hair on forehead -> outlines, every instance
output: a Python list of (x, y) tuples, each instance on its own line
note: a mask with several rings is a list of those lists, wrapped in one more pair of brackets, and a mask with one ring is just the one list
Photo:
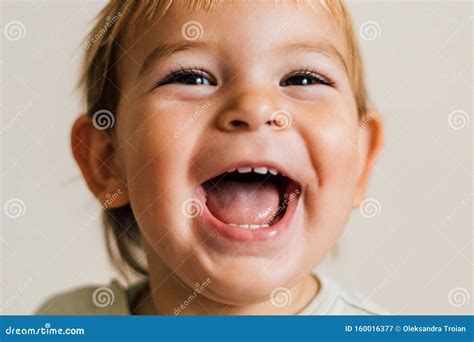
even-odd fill
[[(82, 74), (78, 85), (83, 88), (88, 111), (94, 108), (100, 103), (100, 99), (107, 87), (107, 82), (118, 83), (113, 74), (113, 69), (118, 59), (117, 50), (123, 50), (124, 40), (128, 37), (132, 36), (137, 28), (144, 27), (166, 15), (172, 6), (195, 11), (204, 10), (214, 10), (225, 1), (229, 3), (254, 3), (261, 1), (267, 3), (271, 0), (262, 0), (135, 0), (110, 0), (96, 17), (95, 24), (85, 40), (86, 48)], [(348, 42), (348, 53), (359, 61), (357, 46), (353, 40), (352, 24), (351, 19), (342, 0), (273, 0), (274, 5), (279, 5), (291, 3), (297, 7), (308, 5), (314, 10), (318, 4), (328, 12), (339, 24), (344, 26)], [(356, 67), (351, 73), (354, 79), (356, 89), (360, 76)]]
[(343, 23), (347, 16), (343, 2), (340, 0), (275, 0), (205, 0), (164, 0), (156, 1), (118, 0), (117, 3), (122, 9), (116, 9), (129, 18), (125, 19), (129, 24), (123, 29), (123, 36), (126, 37), (134, 34), (139, 22), (144, 20), (151, 22), (158, 20), (166, 14), (173, 5), (177, 10), (206, 11), (212, 11), (217, 9), (224, 2), (237, 4), (248, 3), (254, 4), (259, 2), (272, 3), (276, 6), (282, 6), (290, 3), (297, 8), (306, 5), (313, 9), (319, 4), (325, 10), (335, 19), (338, 24)]

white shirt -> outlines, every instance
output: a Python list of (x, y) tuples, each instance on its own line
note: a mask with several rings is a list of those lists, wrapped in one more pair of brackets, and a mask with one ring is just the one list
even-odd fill
[[(124, 288), (118, 281), (114, 280), (110, 284), (103, 286), (90, 286), (74, 289), (54, 296), (41, 305), (35, 314), (40, 315), (131, 315), (130, 310), (130, 303), (136, 295), (146, 285), (148, 280), (145, 279), (128, 288)], [(315, 274), (320, 284), (319, 292), (298, 315), (379, 315), (388, 314), (386, 311), (362, 298), (340, 288), (340, 286), (327, 276), (319, 274)]]

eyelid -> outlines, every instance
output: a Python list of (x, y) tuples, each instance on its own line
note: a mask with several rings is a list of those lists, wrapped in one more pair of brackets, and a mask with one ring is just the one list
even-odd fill
[[(171, 80), (175, 77), (182, 76), (188, 74), (196, 74), (208, 78), (214, 84), (212, 85), (217, 85), (217, 80), (210, 73), (206, 71), (204, 67), (189, 66), (191, 67), (181, 67), (177, 69), (171, 71), (159, 81), (155, 81), (155, 87), (167, 84)], [(336, 87), (336, 83), (330, 78), (322, 74), (322, 73), (311, 68), (307, 68), (303, 69), (295, 70), (286, 75), (283, 80), (296, 76), (300, 76), (304, 75), (311, 76), (317, 78), (323, 82), (327, 83), (327, 86)]]
[(321, 80), (329, 84), (326, 85), (333, 87), (336, 87), (336, 84), (331, 78), (324, 75), (320, 72), (310, 68), (305, 68), (307, 69), (296, 70), (291, 72), (284, 77), (284, 80), (291, 77), (305, 75), (312, 76)]
[(181, 76), (188, 74), (196, 74), (210, 79), (213, 84), (217, 85), (217, 80), (209, 73), (202, 67), (181, 67), (179, 68), (171, 71), (167, 73), (167, 75), (160, 80), (155, 82), (155, 87), (161, 86), (162, 85), (169, 84), (166, 82), (168, 82), (174, 78), (174, 77)]

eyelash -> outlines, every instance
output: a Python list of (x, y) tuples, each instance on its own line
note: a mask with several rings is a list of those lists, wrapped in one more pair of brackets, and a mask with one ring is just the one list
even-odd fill
[[(179, 77), (187, 76), (196, 76), (209, 79), (211, 85), (215, 86), (217, 84), (216, 80), (212, 77), (201, 67), (182, 67), (177, 70), (172, 71), (160, 81), (155, 82), (156, 87), (168, 84), (174, 83)], [(316, 80), (316, 83), (319, 84), (332, 87), (335, 87), (335, 83), (331, 80), (312, 69), (304, 69), (302, 70), (294, 71), (289, 74), (280, 82), (280, 86), (291, 77), (311, 77)], [(310, 85), (314, 83), (308, 84)]]
[(196, 76), (211, 79), (210, 81), (211, 85), (216, 85), (217, 82), (201, 67), (182, 67), (177, 70), (173, 70), (160, 81), (156, 82), (156, 86), (159, 86), (167, 84), (174, 83), (177, 78), (185, 76)]
[(292, 77), (300, 76), (305, 77), (313, 77), (316, 81), (317, 83), (328, 86), (333, 87), (335, 87), (335, 83), (330, 79), (329, 78), (322, 75), (318, 72), (316, 70), (310, 69), (304, 69), (302, 70), (294, 71), (289, 74), (285, 77), (285, 79), (280, 82), (280, 86), (285, 81)]

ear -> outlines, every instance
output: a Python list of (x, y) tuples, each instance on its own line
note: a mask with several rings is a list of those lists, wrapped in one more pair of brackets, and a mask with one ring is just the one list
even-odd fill
[(114, 208), (123, 206), (129, 202), (127, 190), (125, 182), (121, 179), (118, 158), (113, 141), (112, 135), (109, 131), (96, 128), (93, 123), (91, 117), (86, 114), (82, 114), (74, 123), (71, 134), (71, 142), (73, 155), (81, 170), (84, 178), (89, 188), (102, 205), (108, 208)]
[(370, 174), (372, 170), (373, 164), (381, 148), (383, 139), (383, 124), (380, 115), (375, 110), (370, 108), (364, 117), (364, 119), (359, 121), (358, 136), (359, 170), (359, 175), (353, 207), (355, 208), (359, 207), (364, 198), (365, 191)]

